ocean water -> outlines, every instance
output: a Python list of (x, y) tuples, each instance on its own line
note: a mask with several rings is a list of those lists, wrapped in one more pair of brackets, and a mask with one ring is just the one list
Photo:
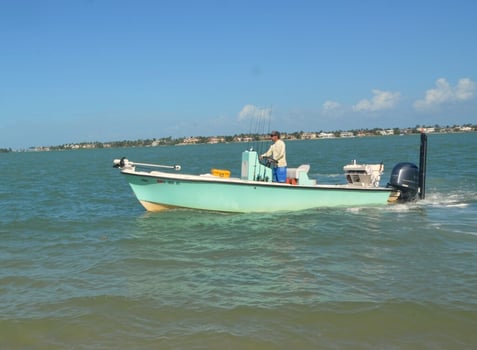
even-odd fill
[[(112, 167), (112, 159), (126, 156), (132, 161), (182, 165), (183, 172), (206, 173), (213, 167), (232, 170), (232, 176), (239, 176), (241, 152), (251, 145), (232, 144), (0, 154), (2, 168), (0, 189), (0, 349), (473, 349), (477, 346), (477, 133), (429, 135), (426, 199), (415, 203), (369, 208), (329, 208), (270, 214), (228, 214), (188, 210), (148, 213), (138, 203), (122, 175)], [(385, 163), (382, 185), (386, 183), (393, 165), (402, 161), (419, 162), (419, 135), (287, 142), (289, 167), (311, 163), (310, 176), (320, 182), (343, 183), (342, 166), (354, 159), (363, 163)]]

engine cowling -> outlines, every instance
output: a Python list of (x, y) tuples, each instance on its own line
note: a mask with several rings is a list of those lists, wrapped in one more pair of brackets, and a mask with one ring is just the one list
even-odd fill
[(419, 168), (415, 164), (406, 162), (402, 162), (395, 165), (391, 173), (390, 180), (388, 186), (394, 189), (399, 192), (398, 201), (408, 201), (416, 199), (419, 189)]

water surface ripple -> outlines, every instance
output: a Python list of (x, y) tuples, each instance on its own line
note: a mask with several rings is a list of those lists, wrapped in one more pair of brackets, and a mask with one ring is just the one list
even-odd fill
[[(212, 167), (229, 168), (236, 177), (240, 170), (240, 153), (247, 145), (239, 144), (0, 154), (3, 166), (0, 196), (0, 349), (404, 349), (476, 349), (477, 344), (477, 182), (475, 178), (477, 142), (475, 134), (429, 135), (427, 198), (423, 201), (402, 205), (367, 208), (328, 208), (286, 213), (262, 214), (226, 214), (188, 210), (148, 213), (138, 204), (125, 180), (111, 165), (112, 159), (125, 155), (134, 160), (170, 164), (181, 163), (185, 172), (205, 173)], [(366, 163), (383, 162), (386, 167), (382, 183), (386, 182), (393, 164), (402, 161), (418, 162), (419, 140), (417, 136), (385, 137), (287, 142), (290, 166), (311, 163), (310, 175), (320, 181), (342, 182), (341, 167), (353, 159)]]

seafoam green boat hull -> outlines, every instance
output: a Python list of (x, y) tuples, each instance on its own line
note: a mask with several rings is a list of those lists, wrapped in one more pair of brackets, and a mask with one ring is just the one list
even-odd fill
[(158, 172), (133, 172), (123, 171), (137, 198), (147, 210), (154, 211), (177, 207), (226, 212), (261, 212), (292, 211), (323, 207), (348, 207), (385, 205), (392, 190), (384, 188), (364, 188), (335, 185), (296, 186), (287, 184), (269, 183), (236, 179), (223, 179), (210, 176), (184, 176)]

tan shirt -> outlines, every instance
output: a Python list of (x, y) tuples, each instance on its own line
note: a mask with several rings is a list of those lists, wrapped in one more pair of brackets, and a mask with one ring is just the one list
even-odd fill
[(286, 146), (284, 142), (280, 139), (279, 139), (271, 145), (269, 149), (266, 153), (262, 154), (262, 156), (272, 157), (274, 160), (278, 161), (278, 167), (283, 167), (287, 166), (286, 157)]

